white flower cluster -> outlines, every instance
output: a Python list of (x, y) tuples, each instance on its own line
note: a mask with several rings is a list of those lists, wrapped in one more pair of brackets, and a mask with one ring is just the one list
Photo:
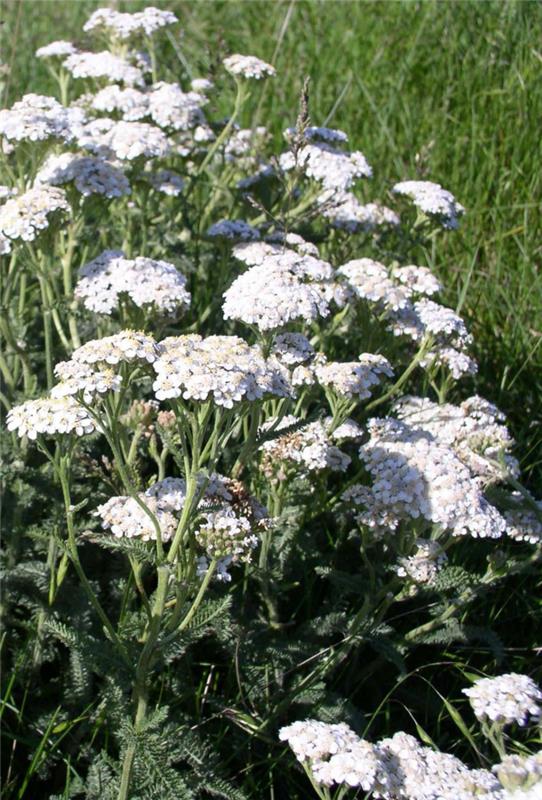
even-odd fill
[(68, 152), (60, 155), (50, 155), (36, 176), (36, 184), (46, 184), (57, 186), (72, 182), (77, 190), (84, 196), (98, 194), (110, 198), (121, 197), (130, 194), (131, 190), (129, 180), (120, 168), (103, 159)]
[(21, 239), (25, 241), (32, 241), (38, 236), (40, 232), (48, 227), (50, 223), (49, 217), (56, 212), (70, 212), (70, 207), (63, 189), (46, 186), (37, 186), (30, 189), (23, 194), (8, 200), (4, 205), (0, 206), (0, 235), (9, 239)]
[(261, 332), (282, 327), (291, 321), (302, 320), (310, 322), (318, 317), (329, 315), (329, 300), (345, 300), (339, 293), (334, 272), (330, 264), (312, 255), (305, 254), (279, 245), (262, 242), (234, 246), (234, 257), (252, 266), (249, 270), (237, 278), (224, 294), (223, 312), (225, 319), (235, 319), (257, 326)]
[(159, 82), (153, 85), (148, 95), (148, 113), (154, 122), (162, 128), (171, 129), (175, 131), (184, 131), (207, 124), (201, 107), (207, 103), (207, 99), (203, 94), (195, 92), (183, 92), (180, 86), (176, 83)]
[(115, 112), (119, 112), (125, 121), (139, 121), (149, 114), (149, 94), (145, 91), (129, 87), (122, 87), (116, 84), (112, 84), (101, 89), (95, 94), (91, 96), (91, 105), (94, 110), (110, 113)]
[(116, 122), (107, 118), (99, 118), (88, 123), (81, 128), (78, 135), (78, 142), (79, 146), (104, 158), (116, 158), (130, 161), (142, 156), (147, 159), (155, 157), (163, 157), (169, 152), (170, 146), (167, 137), (161, 129), (148, 123), (128, 122), (122, 121)]
[(84, 32), (105, 31), (114, 38), (125, 40), (135, 35), (142, 34), (150, 36), (158, 30), (166, 26), (176, 23), (178, 19), (173, 12), (152, 7), (146, 7), (143, 11), (132, 13), (123, 13), (110, 8), (101, 8), (94, 11), (83, 27)]
[(358, 178), (371, 177), (372, 170), (363, 154), (359, 151), (347, 152), (332, 146), (326, 142), (315, 141), (301, 146), (298, 150), (285, 152), (279, 158), (279, 164), (282, 170), (286, 172), (295, 169), (300, 171), (308, 177), (320, 183), (323, 189), (335, 192), (346, 192)]
[(456, 229), (459, 223), (458, 219), (464, 213), (465, 209), (455, 198), (452, 193), (446, 190), (439, 184), (428, 181), (407, 181), (398, 183), (393, 187), (392, 192), (411, 198), (415, 206), (428, 215), (437, 219), (446, 229)]
[(441, 568), (447, 563), (447, 557), (445, 552), (439, 543), (435, 541), (422, 539), (416, 539), (415, 544), (415, 552), (409, 556), (399, 558), (396, 570), (398, 576), (408, 578), (417, 584), (428, 585), (432, 584)]
[(142, 69), (132, 64), (126, 59), (107, 51), (95, 52), (75, 52), (68, 56), (63, 63), (66, 70), (71, 73), (74, 78), (85, 78), (104, 79), (108, 82), (120, 82), (130, 86), (135, 85), (144, 86), (144, 78)]
[(428, 268), (411, 265), (402, 267), (396, 267), (391, 270), (381, 263), (368, 258), (351, 260), (339, 268), (338, 272), (343, 275), (351, 289), (357, 296), (370, 302), (378, 304), (382, 309), (393, 312), (411, 307), (410, 299), (417, 295), (431, 295), (439, 291), (441, 287), (438, 281)]
[(165, 195), (175, 197), (180, 195), (184, 188), (184, 181), (182, 177), (173, 171), (167, 170), (160, 170), (156, 172), (145, 172), (143, 175), (149, 182), (155, 191)]
[(507, 525), (507, 535), (518, 541), (523, 541), (533, 544), (538, 544), (542, 542), (542, 501), (537, 501), (531, 498), (531, 502), (534, 507), (525, 505), (525, 501), (519, 492), (512, 492), (509, 499), (514, 503), (514, 507), (504, 511), (504, 515)]
[(344, 397), (355, 398), (360, 400), (367, 399), (371, 396), (373, 388), (378, 385), (383, 377), (393, 378), (394, 373), (389, 362), (383, 355), (363, 353), (359, 357), (359, 361), (353, 362), (327, 362), (315, 367), (315, 377), (320, 385), (331, 388), (335, 393)]
[(233, 54), (223, 60), (223, 64), (227, 72), (236, 77), (259, 80), (276, 75), (276, 71), (274, 67), (254, 56), (237, 54)]
[(48, 397), (29, 401), (11, 409), (7, 416), (7, 430), (16, 431), (19, 437), (27, 437), (32, 440), (36, 439), (38, 435), (74, 434), (80, 436), (92, 433), (95, 429), (95, 423), (86, 410), (71, 397)]
[(88, 364), (73, 359), (68, 361), (58, 363), (55, 367), (55, 374), (60, 382), (51, 389), (51, 397), (67, 397), (81, 393), (85, 402), (89, 404), (96, 396), (112, 391), (119, 391), (123, 379), (110, 366), (100, 370), (96, 370)]
[(54, 137), (68, 142), (74, 138), (74, 131), (84, 120), (84, 112), (77, 108), (66, 108), (52, 97), (34, 94), (27, 94), (10, 108), (0, 110), (0, 135), (9, 141), (19, 142), (24, 141), (44, 141)]
[(271, 350), (272, 354), (283, 364), (288, 367), (292, 367), (312, 359), (315, 355), (314, 349), (307, 338), (303, 335), (299, 333), (284, 333), (278, 335), (274, 338)]
[(77, 51), (74, 45), (69, 41), (59, 40), (51, 43), (38, 49), (35, 54), (38, 58), (66, 57), (73, 54)]
[(517, 461), (509, 452), (514, 442), (504, 422), (506, 417), (493, 405), (479, 396), (470, 397), (459, 405), (433, 403), (427, 398), (405, 396), (394, 405), (394, 412), (413, 429), (426, 431), (438, 441), (451, 447), (464, 464), (469, 468), (472, 474), (486, 483), (504, 480), (511, 475), (515, 477), (519, 475), (519, 466)]
[(218, 405), (230, 408), (236, 403), (246, 400), (250, 401), (260, 399), (269, 394), (281, 397), (289, 396), (289, 388), (282, 374), (271, 361), (266, 361), (258, 345), (250, 346), (241, 338), (234, 336), (210, 336), (206, 338), (194, 334), (167, 338), (160, 343), (161, 354), (154, 365), (157, 377), (153, 385), (156, 396), (159, 400), (181, 397), (198, 401), (204, 401), (210, 398)]
[(420, 366), (427, 368), (438, 366), (445, 366), (456, 380), (465, 374), (474, 374), (477, 370), (477, 364), (466, 352), (472, 341), (472, 336), (468, 333), (464, 321), (450, 309), (428, 299), (424, 298), (413, 303), (409, 302), (401, 308), (389, 312), (389, 329), (397, 336), (406, 336), (416, 342), (420, 342), (427, 337), (431, 337), (435, 342), (420, 362)]
[(359, 738), (349, 726), (343, 723), (331, 724), (308, 719), (296, 722), (278, 731), (280, 740), (287, 741), (298, 760), (306, 766), (317, 783), (327, 786), (359, 787), (370, 796), (384, 800), (505, 800), (499, 780), (487, 770), (471, 770), (456, 757), (422, 746), (414, 737), (402, 732), (374, 744)]
[(172, 264), (164, 261), (141, 257), (126, 259), (122, 251), (105, 251), (92, 261), (82, 267), (79, 272), (79, 278), (74, 293), (76, 297), (82, 300), (85, 307), (93, 312), (110, 314), (117, 308), (120, 296), (126, 296), (137, 306), (142, 308), (150, 307), (167, 315), (173, 315), (188, 308), (190, 304), (190, 294), (186, 288), (186, 277)]
[(470, 703), (477, 719), (483, 722), (489, 721), (504, 726), (515, 723), (521, 726), (527, 725), (530, 720), (537, 722), (542, 714), (542, 691), (532, 679), (525, 675), (514, 673), (508, 673), (496, 677), (479, 679), (472, 687), (462, 690), (469, 698)]
[[(260, 435), (273, 437), (263, 443), (260, 448), (263, 454), (262, 463), (262, 471), (269, 477), (284, 480), (286, 476), (285, 470), (289, 464), (295, 466), (302, 474), (327, 469), (342, 472), (346, 471), (352, 459), (334, 443), (344, 439), (360, 439), (361, 431), (355, 422), (348, 420), (331, 434), (329, 431), (331, 419), (304, 424), (296, 416), (288, 415), (279, 420), (272, 418), (260, 427)], [(286, 430), (285, 434), (279, 435), (281, 430)], [(295, 428), (288, 433), (288, 428)]]
[(211, 225), (206, 234), (208, 237), (222, 239), (238, 241), (252, 241), (260, 239), (259, 231), (248, 223), (242, 220), (222, 220)]
[(529, 756), (507, 755), (501, 763), (493, 766), (492, 771), (498, 778), (505, 790), (503, 800), (538, 800), (542, 795), (542, 751)]
[(397, 227), (400, 223), (400, 218), (393, 210), (379, 203), (362, 204), (352, 192), (344, 191), (329, 190), (322, 193), (317, 199), (318, 206), (323, 217), (328, 220), (333, 227), (350, 233), (363, 232), (369, 233), (381, 228)]
[(72, 360), (84, 364), (115, 365), (125, 363), (153, 364), (161, 352), (153, 337), (142, 332), (130, 330), (124, 330), (110, 336), (90, 341), (75, 350), (72, 355)]
[(374, 516), (378, 521), (383, 515), (400, 520), (421, 518), (457, 536), (462, 535), (495, 538), (502, 536), (506, 528), (505, 520), (483, 495), (477, 481), (451, 448), (433, 437), (427, 431), (415, 429), (396, 419), (371, 419), (368, 424), (370, 440), (360, 448), (360, 456), (373, 478), (373, 485), (366, 490), (364, 499), (368, 517)]

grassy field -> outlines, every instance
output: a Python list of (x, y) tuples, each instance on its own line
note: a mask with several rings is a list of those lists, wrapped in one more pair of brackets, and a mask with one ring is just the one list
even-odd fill
[[(206, 74), (226, 51), (250, 52), (275, 63), (280, 78), (267, 86), (260, 116), (276, 136), (295, 119), (297, 100), (304, 76), (311, 76), (310, 109), (314, 123), (327, 123), (347, 130), (354, 147), (362, 149), (374, 168), (371, 196), (384, 198), (385, 189), (398, 180), (421, 176), (441, 183), (452, 191), (468, 209), (460, 233), (439, 250), (438, 270), (448, 287), (447, 301), (454, 305), (469, 284), (463, 309), (474, 334), (481, 368), (475, 388), (499, 404), (510, 417), (520, 448), (523, 468), (532, 478), (540, 474), (542, 429), (535, 410), (542, 383), (541, 335), (542, 297), (540, 274), (542, 179), (539, 168), (542, 152), (538, 127), (542, 112), (540, 28), (542, 24), (542, 6), (533, 2), (304, 2), (170, 2), (161, 5), (175, 11), (183, 22), (184, 34), (171, 61), (178, 64), (178, 78)], [(7, 63), (3, 103), (9, 104), (26, 91), (53, 91), (45, 66), (30, 57), (36, 48), (61, 37), (84, 45), (83, 23), (90, 11), (101, 4), (84, 0), (55, 2), (47, 0), (3, 0), (4, 59)], [(134, 10), (145, 4), (121, 1), (118, 8)]]

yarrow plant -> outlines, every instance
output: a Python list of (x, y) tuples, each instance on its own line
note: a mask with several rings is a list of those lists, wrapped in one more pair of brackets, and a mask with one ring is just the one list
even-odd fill
[[(514, 673), (482, 678), (466, 690), (481, 732), (459, 714), (460, 692), (442, 706), (440, 667), (450, 676), (453, 652), (464, 676), (491, 673), (496, 663), (511, 657), (485, 617), (484, 599), (496, 587), (531, 571), (542, 558), (541, 504), (522, 484), (520, 461), (505, 415), (477, 393), (473, 337), (440, 278), (440, 243), (468, 213), (450, 191), (431, 181), (401, 180), (381, 199), (372, 190), (373, 167), (344, 131), (311, 123), (307, 87), (278, 147), (262, 122), (265, 92), (280, 80), (280, 69), (257, 56), (216, 52), (210, 76), (199, 75), (186, 59), (176, 12), (152, 7), (140, 10), (95, 9), (76, 44), (61, 40), (41, 43), (36, 56), (58, 84), (58, 98), (30, 93), (0, 112), (0, 251), (2, 255), (2, 404), (6, 414), (5, 659), (10, 674), (3, 708), (9, 741), (6, 795), (96, 800), (297, 797), (363, 797), (390, 800), (539, 800), (542, 771), (535, 735), (542, 695), (534, 677)], [(510, 738), (513, 722), (528, 732), (516, 743)]]

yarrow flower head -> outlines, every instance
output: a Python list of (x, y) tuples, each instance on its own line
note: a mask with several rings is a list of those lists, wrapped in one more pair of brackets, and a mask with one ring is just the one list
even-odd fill
[(279, 157), (279, 163), (282, 170), (286, 172), (296, 168), (308, 177), (320, 183), (325, 190), (345, 192), (357, 179), (371, 177), (372, 170), (365, 157), (360, 151), (348, 152), (336, 148), (324, 142), (306, 144), (295, 152), (288, 151)]
[(319, 384), (332, 390), (339, 395), (349, 398), (355, 398), (361, 400), (370, 398), (374, 386), (378, 385), (383, 377), (393, 378), (393, 370), (388, 360), (383, 355), (363, 353), (359, 357), (359, 362), (327, 362), (315, 368), (315, 377)]
[(25, 241), (33, 241), (39, 234), (50, 225), (50, 217), (57, 212), (65, 212), (69, 213), (71, 209), (63, 189), (46, 186), (35, 186), (23, 194), (9, 200), (4, 205), (0, 206), (0, 235), (12, 239), (21, 239)]
[(160, 170), (156, 172), (147, 172), (143, 173), (143, 177), (149, 182), (155, 191), (165, 195), (175, 197), (180, 195), (184, 189), (185, 183), (182, 177), (173, 171), (167, 170)]
[(539, 720), (542, 713), (542, 691), (532, 679), (525, 675), (514, 673), (508, 673), (492, 678), (485, 678), (478, 680), (471, 688), (463, 689), (463, 693), (467, 695), (476, 717), (482, 722), (488, 721), (504, 726), (515, 723), (521, 726), (527, 725), (530, 720), (535, 721)]
[(202, 108), (208, 101), (205, 95), (193, 91), (185, 93), (177, 83), (160, 82), (153, 85), (148, 94), (148, 112), (154, 123), (163, 128), (175, 131), (187, 131), (207, 124)]
[(141, 257), (126, 259), (122, 251), (105, 251), (98, 257), (81, 268), (79, 272), (79, 279), (75, 289), (75, 296), (83, 301), (84, 306), (94, 312), (110, 314), (117, 308), (120, 296), (128, 297), (139, 308), (149, 308), (167, 315), (174, 315), (190, 306), (190, 295), (186, 287), (186, 278), (172, 263)]
[(136, 35), (143, 35), (151, 36), (159, 29), (177, 23), (178, 19), (173, 12), (150, 6), (141, 11), (133, 13), (123, 13), (110, 8), (101, 8), (94, 11), (83, 27), (84, 32), (106, 31), (113, 39), (126, 40)]
[(78, 137), (79, 146), (105, 158), (116, 158), (130, 161), (142, 156), (146, 158), (163, 157), (169, 152), (170, 146), (166, 135), (157, 127), (146, 123), (115, 121), (105, 118), (95, 120), (82, 127)]
[(90, 52), (75, 52), (68, 56), (63, 63), (64, 68), (71, 73), (73, 77), (83, 79), (88, 78), (103, 79), (110, 83), (118, 82), (133, 86), (144, 86), (143, 72), (141, 68), (133, 65), (127, 60), (108, 51), (103, 51), (98, 53)]
[(254, 266), (235, 280), (224, 294), (223, 314), (226, 319), (237, 319), (249, 324), (254, 324), (262, 331), (276, 329), (296, 320), (310, 321), (329, 314), (329, 300), (334, 299), (335, 291), (334, 272), (330, 264), (311, 255), (306, 255), (278, 245), (259, 242), (253, 244), (239, 245), (234, 248), (234, 257)]
[(151, 364), (155, 362), (161, 351), (159, 346), (152, 337), (142, 332), (130, 330), (124, 330), (110, 336), (90, 341), (84, 344), (73, 352), (71, 359), (83, 364), (108, 366), (123, 363)]
[(210, 226), (206, 233), (207, 237), (214, 238), (238, 241), (245, 241), (258, 240), (260, 237), (259, 231), (248, 223), (242, 220), (222, 220)]
[(367, 516), (378, 518), (384, 514), (399, 521), (406, 519), (424, 519), (455, 536), (464, 535), (497, 538), (504, 534), (506, 526), (505, 520), (483, 495), (477, 481), (451, 448), (437, 440), (426, 431), (415, 429), (396, 419), (371, 419), (368, 424), (370, 439), (360, 448), (360, 456), (373, 478), (373, 483), (363, 498)]
[(48, 397), (40, 399), (28, 401), (11, 409), (7, 416), (7, 430), (16, 431), (19, 437), (27, 437), (32, 440), (36, 439), (39, 434), (53, 436), (61, 434), (73, 434), (80, 436), (92, 433), (95, 429), (95, 423), (84, 408), (74, 399), (70, 397)]
[(224, 59), (223, 63), (226, 71), (235, 77), (250, 79), (260, 80), (270, 76), (276, 76), (276, 69), (271, 65), (254, 56), (235, 54)]
[(333, 227), (351, 233), (362, 231), (367, 233), (382, 229), (397, 227), (400, 223), (400, 218), (393, 210), (379, 203), (362, 204), (352, 192), (329, 189), (321, 193), (316, 200), (322, 215)]
[(404, 195), (412, 199), (414, 205), (426, 214), (440, 222), (444, 228), (453, 229), (457, 228), (459, 224), (459, 217), (464, 213), (465, 209), (455, 198), (452, 193), (446, 190), (439, 184), (428, 181), (404, 181), (396, 184), (392, 190), (397, 194)]
[(67, 397), (81, 394), (85, 402), (89, 403), (101, 395), (113, 391), (118, 391), (121, 386), (122, 378), (110, 367), (96, 370), (91, 365), (73, 360), (57, 363), (54, 372), (60, 382), (51, 389), (51, 397)]
[(77, 190), (85, 197), (96, 194), (111, 198), (121, 197), (130, 194), (131, 190), (129, 181), (125, 174), (120, 169), (104, 159), (86, 156), (74, 153), (64, 153), (50, 156), (36, 175), (36, 184), (63, 185), (72, 182)]
[(181, 397), (187, 400), (204, 401), (211, 398), (217, 404), (231, 409), (235, 403), (260, 399), (269, 394), (281, 397), (289, 396), (290, 390), (281, 372), (270, 362), (266, 362), (258, 345), (250, 346), (237, 336), (210, 336), (206, 338), (195, 334), (183, 336), (166, 338), (160, 345), (162, 352), (154, 365), (157, 376), (153, 386), (158, 400)]
[(439, 543), (435, 541), (422, 539), (416, 539), (415, 544), (415, 552), (411, 555), (399, 558), (396, 568), (397, 575), (401, 577), (407, 578), (417, 584), (428, 585), (433, 583), (438, 573), (447, 562), (447, 557), (445, 552)]
[(542, 542), (542, 501), (530, 497), (530, 504), (527, 504), (524, 496), (518, 492), (512, 492), (508, 499), (511, 506), (503, 512), (507, 525), (507, 535), (516, 540), (536, 544)]
[(40, 48), (36, 52), (36, 57), (41, 58), (59, 58), (74, 54), (77, 50), (70, 41), (56, 41)]
[(10, 108), (0, 110), (0, 133), (6, 140), (15, 142), (26, 141), (43, 141), (53, 138), (69, 141), (74, 138), (76, 128), (84, 121), (85, 116), (82, 109), (65, 107), (52, 97), (34, 94), (27, 94)]

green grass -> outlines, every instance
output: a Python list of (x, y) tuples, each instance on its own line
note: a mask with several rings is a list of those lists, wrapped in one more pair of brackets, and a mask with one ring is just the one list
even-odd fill
[[(540, 470), (542, 429), (535, 412), (542, 385), (541, 339), (542, 297), (540, 274), (542, 181), (539, 123), (542, 116), (542, 51), (539, 34), (542, 24), (542, 5), (532, 2), (306, 2), (152, 2), (175, 11), (182, 21), (181, 60), (168, 43), (167, 56), (174, 68), (172, 75), (183, 80), (188, 66), (194, 75), (205, 75), (226, 52), (251, 52), (275, 63), (280, 77), (266, 87), (260, 118), (280, 141), (281, 130), (295, 121), (297, 100), (304, 77), (310, 75), (310, 110), (314, 122), (341, 127), (349, 133), (353, 147), (362, 149), (375, 169), (370, 194), (384, 200), (387, 189), (397, 180), (418, 177), (439, 181), (453, 192), (468, 209), (460, 232), (438, 248), (437, 269), (448, 286), (447, 301), (455, 305), (469, 282), (463, 311), (475, 336), (481, 371), (474, 388), (500, 405), (510, 417), (524, 471), (533, 483)], [(44, 65), (31, 57), (36, 48), (61, 37), (85, 44), (81, 29), (86, 16), (101, 3), (81, 1), (12, 0), (3, 4), (3, 53), (11, 73), (5, 79), (4, 103), (11, 103), (25, 91), (54, 91)], [(120, 9), (137, 10), (144, 2), (119, 2)]]

